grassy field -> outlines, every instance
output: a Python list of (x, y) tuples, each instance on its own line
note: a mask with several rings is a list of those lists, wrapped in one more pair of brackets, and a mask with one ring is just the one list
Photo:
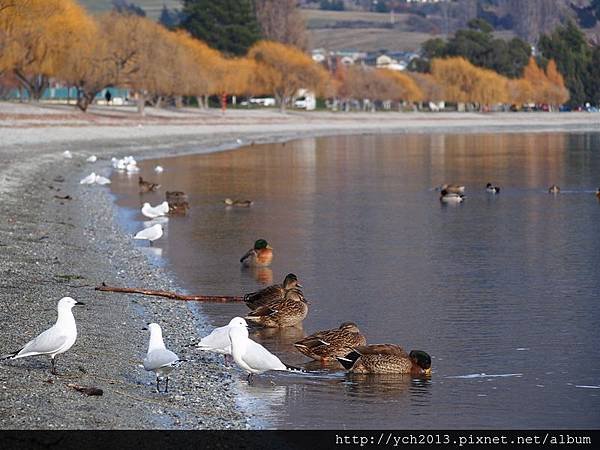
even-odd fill
[[(154, 19), (158, 18), (163, 7), (165, 4), (169, 9), (180, 8), (182, 3), (178, 0), (128, 0), (128, 3), (133, 3), (146, 11), (147, 16)], [(78, 0), (86, 9), (93, 13), (107, 11), (112, 9), (112, 0)]]
[(418, 50), (423, 42), (433, 36), (424, 33), (408, 32), (390, 29), (372, 29), (366, 28), (361, 30), (351, 29), (326, 29), (310, 30), (310, 43), (313, 48), (325, 48), (329, 50), (339, 50), (348, 49), (360, 51), (373, 51), (381, 49), (386, 49), (392, 51), (414, 51)]

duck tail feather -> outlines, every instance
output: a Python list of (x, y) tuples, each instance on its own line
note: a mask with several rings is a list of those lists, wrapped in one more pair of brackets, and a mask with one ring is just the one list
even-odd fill
[(360, 356), (361, 356), (359, 352), (358, 352), (354, 350), (348, 354), (344, 357), (338, 357), (336, 358), (341, 365), (347, 370), (350, 370), (354, 365)]

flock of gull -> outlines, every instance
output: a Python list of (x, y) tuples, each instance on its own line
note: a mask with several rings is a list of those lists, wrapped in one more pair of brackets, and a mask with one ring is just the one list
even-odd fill
[[(249, 382), (254, 375), (270, 371), (286, 371), (305, 372), (304, 370), (284, 363), (266, 348), (249, 337), (249, 323), (253, 326), (279, 329), (297, 326), (307, 317), (309, 308), (297, 276), (289, 273), (282, 282), (245, 295), (243, 299), (251, 311), (244, 317), (233, 317), (226, 326), (218, 327), (194, 345), (196, 349), (225, 355), (231, 358), (248, 376)], [(409, 374), (413, 376), (429, 376), (431, 372), (431, 357), (425, 352), (420, 350), (404, 351), (400, 346), (393, 344), (368, 344), (365, 337), (354, 322), (344, 322), (337, 328), (317, 332), (296, 342), (293, 347), (309, 358), (323, 362), (336, 361), (347, 371), (357, 373)], [(0, 359), (17, 359), (45, 354), (51, 360), (51, 374), (56, 374), (56, 358), (70, 349), (76, 341), (77, 329), (72, 307), (83, 304), (70, 297), (63, 297), (58, 303), (58, 318), (53, 326), (28, 342), (20, 349), (0, 357)], [(164, 380), (164, 392), (168, 391), (169, 374), (185, 360), (181, 359), (165, 345), (160, 324), (152, 323), (147, 326), (150, 333), (147, 354), (143, 361), (144, 369), (156, 375), (156, 390), (160, 393), (160, 383)], [(240, 262), (244, 267), (268, 267), (273, 259), (273, 249), (265, 239), (257, 239), (253, 247), (241, 257)], [(145, 201), (141, 210), (143, 216), (155, 219), (169, 215), (170, 203), (166, 201), (154, 207)], [(162, 225), (158, 223), (141, 230), (133, 238), (148, 240), (151, 244), (163, 235)], [(113, 158), (112, 163), (115, 169), (131, 174), (140, 172), (134, 157), (127, 157), (122, 159)], [(81, 184), (109, 184), (110, 180), (94, 173), (81, 180)], [(140, 192), (156, 191), (160, 185), (146, 181), (139, 177)], [(250, 207), (253, 201), (225, 199), (226, 206)], [(92, 163), (98, 159), (91, 155), (86, 161)], [(62, 156), (69, 159), (73, 157), (67, 150)], [(158, 165), (154, 172), (159, 173), (164, 170)]]
[[(226, 326), (218, 327), (194, 345), (197, 349), (230, 356), (237, 365), (248, 374), (249, 382), (254, 375), (270, 371), (305, 371), (284, 363), (266, 348), (249, 337), (248, 325), (278, 329), (297, 326), (308, 316), (309, 306), (296, 275), (291, 273), (286, 276), (281, 284), (275, 284), (245, 295), (242, 299), (251, 311), (244, 317), (233, 317)], [(406, 351), (396, 344), (369, 344), (354, 322), (344, 322), (337, 328), (319, 331), (296, 342), (293, 347), (305, 356), (323, 363), (337, 361), (347, 372), (367, 374), (408, 374), (413, 377), (425, 377), (431, 375), (431, 357), (423, 350)], [(51, 372), (56, 375), (56, 357), (70, 349), (76, 341), (77, 330), (72, 307), (83, 304), (70, 297), (63, 297), (58, 303), (58, 318), (53, 326), (28, 342), (20, 349), (0, 357), (0, 359), (16, 359), (45, 354), (51, 361)], [(165, 381), (164, 393), (168, 391), (169, 374), (184, 360), (165, 346), (160, 325), (152, 322), (147, 328), (150, 332), (147, 354), (143, 362), (144, 369), (156, 375), (156, 390), (160, 393), (160, 382)], [(240, 262), (244, 267), (268, 267), (273, 259), (273, 249), (265, 239), (257, 239), (253, 247), (241, 257)], [(451, 184), (445, 184), (435, 189), (440, 190), (440, 202), (445, 203), (461, 203), (464, 198), (465, 186)], [(140, 211), (143, 215), (153, 220), (169, 215), (170, 203), (166, 201), (153, 207), (145, 201)], [(142, 230), (135, 235), (134, 239), (148, 240), (151, 244), (163, 235), (162, 224), (157, 223)], [(115, 169), (129, 173), (138, 173), (139, 169), (133, 156), (120, 159), (113, 158), (112, 163)], [(110, 180), (94, 173), (81, 180), (81, 184), (109, 184)], [(140, 175), (139, 180), (140, 192), (150, 192), (160, 188), (159, 184), (146, 181)], [(224, 203), (228, 206), (250, 207), (252, 201), (226, 199)], [(487, 183), (486, 192), (497, 195), (500, 191), (500, 187)], [(548, 191), (554, 194), (560, 193), (560, 187), (553, 185)], [(98, 160), (93, 154), (86, 161), (92, 163)], [(73, 155), (67, 151), (62, 155), (69, 160)], [(154, 172), (161, 173), (164, 169), (157, 165)], [(600, 200), (600, 187), (596, 194)]]

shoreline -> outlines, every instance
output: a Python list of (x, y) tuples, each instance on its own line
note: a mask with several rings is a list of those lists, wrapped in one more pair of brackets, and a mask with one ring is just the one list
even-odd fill
[[(70, 429), (153, 428), (181, 429), (200, 428), (247, 428), (250, 424), (236, 405), (231, 375), (214, 355), (179, 351), (207, 327), (206, 321), (193, 315), (187, 303), (133, 295), (101, 293), (92, 290), (99, 283), (141, 285), (156, 289), (178, 290), (169, 269), (153, 266), (118, 225), (116, 204), (108, 188), (79, 185), (79, 180), (92, 171), (107, 176), (111, 173), (110, 157), (131, 154), (143, 159), (220, 151), (244, 145), (343, 134), (416, 133), (448, 133), (600, 131), (600, 118), (588, 113), (560, 113), (570, 120), (552, 121), (559, 113), (507, 113), (536, 119), (517, 126), (519, 116), (503, 123), (503, 116), (436, 113), (401, 118), (404, 113), (362, 113), (337, 120), (335, 113), (292, 113), (283, 117), (278, 113), (232, 111), (223, 124), (204, 123), (223, 119), (220, 115), (206, 113), (189, 124), (172, 124), (165, 118), (152, 111), (139, 128), (136, 117), (117, 118), (129, 125), (115, 125), (112, 118), (101, 124), (73, 125), (69, 120), (81, 120), (78, 112), (54, 122), (51, 129), (22, 118), (8, 119), (2, 115), (6, 105), (0, 104), (0, 190), (3, 200), (0, 210), (0, 268), (2, 272), (0, 295), (5, 306), (0, 312), (5, 329), (0, 338), (0, 353), (8, 353), (55, 322), (57, 300), (68, 294), (88, 305), (74, 311), (80, 333), (74, 348), (56, 360), (60, 377), (49, 383), (49, 360), (43, 357), (0, 362), (0, 428)], [(161, 323), (167, 345), (182, 357), (195, 360), (173, 372), (170, 394), (159, 396), (152, 392), (154, 377), (139, 367), (147, 346), (148, 332), (141, 329), (149, 320)], [(70, 382), (104, 389), (103, 397), (87, 397), (65, 386)], [(37, 109), (39, 118), (47, 118), (46, 112), (64, 109), (25, 106), (29, 114)], [(95, 153), (100, 161), (88, 165), (84, 158)], [(74, 159), (64, 159), (61, 152), (70, 149)], [(6, 126), (6, 120), (17, 120), (17, 128)], [(74, 200), (60, 200), (53, 196), (71, 195)]]

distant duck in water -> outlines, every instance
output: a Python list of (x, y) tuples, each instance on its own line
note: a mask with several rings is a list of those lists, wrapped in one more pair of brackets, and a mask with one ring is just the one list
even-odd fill
[(156, 183), (150, 182), (145, 180), (140, 176), (138, 180), (138, 184), (140, 189), (140, 192), (144, 193), (145, 192), (150, 192), (155, 191), (161, 187), (161, 185)]
[(253, 201), (249, 200), (242, 200), (226, 198), (224, 202), (227, 206), (242, 207), (250, 207), (253, 203)]
[(273, 250), (266, 240), (260, 239), (255, 242), (254, 247), (244, 254), (240, 260), (243, 266), (248, 267), (264, 267), (269, 266), (273, 258)]
[(451, 184), (444, 184), (439, 187), (440, 192), (441, 191), (446, 191), (449, 193), (460, 194), (464, 194), (465, 190), (465, 186), (463, 185)]
[(344, 357), (337, 357), (338, 361), (343, 365), (345, 369), (352, 373), (371, 374), (410, 374), (413, 376), (428, 376), (431, 372), (431, 359), (430, 355), (423, 351), (417, 350), (412, 350), (408, 355), (399, 345), (389, 344), (378, 344), (358, 347)]
[(595, 195), (596, 195), (596, 196), (600, 201), (600, 188), (598, 188)]
[(451, 193), (449, 192), (445, 189), (443, 189), (440, 194), (440, 200), (442, 203), (451, 204), (457, 204), (463, 202), (465, 196), (459, 193)]
[(366, 345), (366, 338), (360, 331), (357, 325), (352, 322), (343, 322), (339, 328), (317, 332), (293, 344), (299, 352), (315, 360), (325, 361), (339, 357), (344, 357), (358, 347)]
[(500, 191), (500, 187), (496, 186), (494, 186), (490, 183), (487, 183), (486, 188), (486, 192), (494, 194), (498, 194)]
[(552, 194), (556, 194), (560, 193), (560, 187), (556, 185), (552, 185), (548, 190), (548, 192)]

